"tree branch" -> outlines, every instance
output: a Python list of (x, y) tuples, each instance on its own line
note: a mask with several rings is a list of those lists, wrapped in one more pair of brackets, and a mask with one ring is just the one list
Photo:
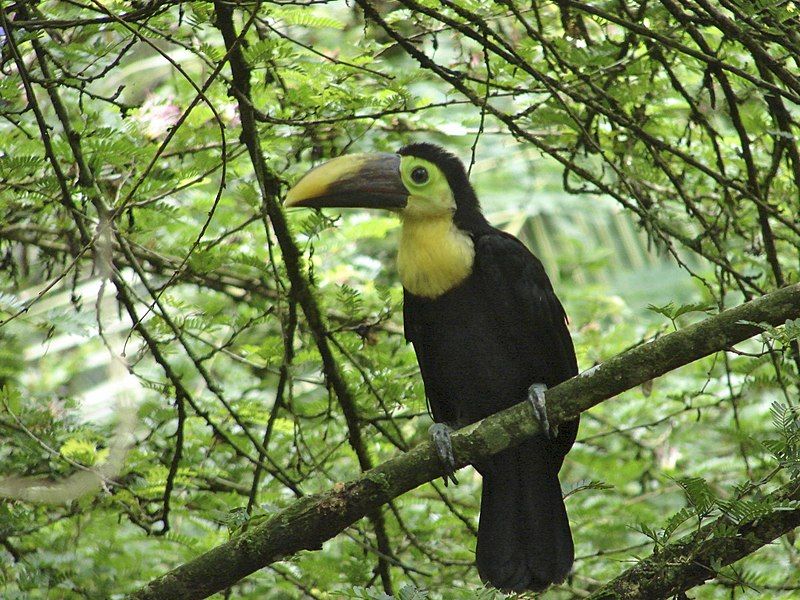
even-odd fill
[[(323, 494), (301, 498), (259, 525), (151, 582), (131, 595), (131, 599), (142, 600), (203, 598), (229, 586), (257, 570), (302, 550), (314, 550), (356, 521), (398, 496), (442, 475), (441, 466), (430, 444), (426, 442), (372, 469), (356, 480), (337, 486)], [(771, 293), (619, 355), (547, 391), (549, 421), (556, 424), (569, 419), (599, 403), (639, 384), (718, 351), (723, 351), (762, 331), (752, 323), (768, 323), (776, 327), (789, 319), (800, 318), (800, 283)], [(520, 443), (541, 430), (528, 404), (524, 402), (454, 433), (452, 442), (459, 468)]]
[(766, 497), (766, 502), (773, 502), (779, 507), (767, 516), (741, 523), (735, 527), (730, 518), (726, 515), (654, 553), (623, 573), (590, 596), (588, 600), (630, 600), (642, 598), (658, 599), (671, 597), (717, 576), (721, 568), (743, 558), (788, 532), (800, 526), (800, 508), (786, 510), (786, 504), (800, 501), (800, 481), (795, 480)]

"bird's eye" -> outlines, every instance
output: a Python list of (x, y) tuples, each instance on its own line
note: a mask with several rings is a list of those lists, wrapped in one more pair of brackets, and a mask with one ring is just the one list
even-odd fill
[(429, 178), (429, 174), (427, 169), (420, 166), (413, 169), (411, 173), (411, 178), (413, 182), (419, 185), (423, 184), (428, 182)]

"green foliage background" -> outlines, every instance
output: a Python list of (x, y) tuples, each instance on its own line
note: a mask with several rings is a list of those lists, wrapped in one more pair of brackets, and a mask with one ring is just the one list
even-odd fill
[[(0, 586), (4, 598), (119, 598), (304, 494), (325, 490), (360, 473), (340, 408), (322, 373), (319, 350), (291, 289), (281, 250), (240, 135), (242, 124), (214, 4), (206, 2), (2, 2), (0, 94), (0, 432), (0, 473), (58, 481), (107, 462), (123, 399), (136, 402), (137, 420), (122, 471), (88, 496), (56, 505), (9, 499), (0, 503)], [(800, 160), (797, 153), (798, 56), (795, 3), (658, 3), (364, 2), (257, 2), (235, 6), (264, 158), (282, 189), (319, 160), (352, 151), (391, 151), (412, 140), (443, 143), (465, 160), (490, 221), (522, 237), (542, 259), (569, 314), (581, 369), (709, 314), (798, 279)], [(765, 509), (758, 499), (798, 474), (798, 329), (792, 324), (731, 351), (691, 365), (589, 411), (561, 476), (577, 548), (574, 576), (546, 597), (583, 597), (651, 551), (723, 513), (736, 522)], [(402, 339), (402, 298), (392, 260), (398, 224), (390, 215), (286, 214), (325, 320), (328, 340), (357, 406), (367, 451), (375, 464), (425, 438), (429, 419), (413, 350)], [(397, 500), (382, 513), (389, 540), (389, 569), (397, 598), (489, 598), (472, 566), (480, 479), (467, 469), (454, 489), (435, 481)], [(301, 553), (241, 581), (227, 595), (246, 598), (383, 598), (374, 528), (366, 519), (316, 552)], [(788, 535), (689, 592), (696, 598), (798, 597), (800, 548)], [(775, 67), (753, 45), (769, 50)]]

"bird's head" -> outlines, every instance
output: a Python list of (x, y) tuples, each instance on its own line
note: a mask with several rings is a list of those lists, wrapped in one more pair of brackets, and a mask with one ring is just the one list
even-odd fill
[(470, 231), (485, 225), (477, 198), (469, 182), (465, 168), (459, 159), (439, 146), (427, 143), (418, 143), (405, 146), (396, 153), (353, 154), (341, 156), (324, 163), (309, 171), (287, 194), (285, 206), (319, 208), (346, 207), (390, 210), (397, 213), (404, 219), (434, 219), (449, 215), (460, 229)]

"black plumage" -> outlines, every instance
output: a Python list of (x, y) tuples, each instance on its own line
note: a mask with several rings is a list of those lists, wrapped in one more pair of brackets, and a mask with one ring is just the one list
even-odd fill
[[(564, 311), (539, 260), (516, 238), (495, 228), (485, 220), (462, 163), (455, 156), (432, 144), (413, 144), (402, 149), (399, 154), (419, 156), (437, 165), (444, 172), (456, 200), (453, 223), (472, 238), (476, 255), (471, 273), (462, 284), (434, 299), (417, 296), (405, 290), (404, 318), (406, 338), (412, 343), (416, 353), (434, 421), (461, 425), (468, 424), (526, 399), (529, 386), (539, 382), (551, 387), (577, 374), (577, 365)], [(542, 435), (475, 465), (484, 478), (476, 561), (481, 579), (503, 590), (541, 589), (566, 578), (573, 562), (573, 544), (557, 474), (577, 435), (578, 419), (562, 424), (554, 441)]]

